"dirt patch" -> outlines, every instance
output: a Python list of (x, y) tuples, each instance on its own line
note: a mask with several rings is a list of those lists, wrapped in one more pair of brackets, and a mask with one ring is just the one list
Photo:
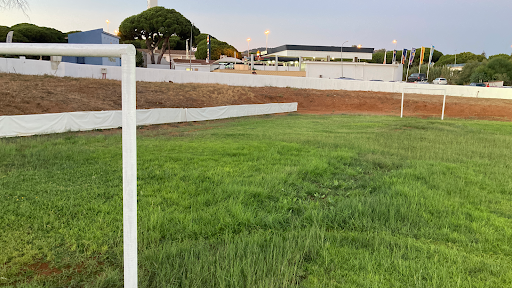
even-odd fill
[(56, 268), (50, 268), (49, 264), (47, 263), (35, 263), (30, 265), (29, 265), (26, 270), (27, 271), (31, 271), (35, 274), (39, 276), (46, 276), (57, 275), (62, 273), (62, 271)]
[[(393, 93), (336, 90), (321, 90), (266, 87), (238, 87), (215, 84), (180, 84), (161, 82), (137, 82), (137, 109), (164, 108), (189, 108), (247, 104), (298, 102), (298, 113), (327, 114), (359, 114), (382, 115), (400, 115), (401, 94)], [(87, 111), (121, 110), (121, 81), (45, 76), (33, 76), (10, 74), (0, 74), (0, 115), (14, 115)], [(512, 100), (447, 97), (446, 117), (493, 120), (512, 121)], [(442, 106), (442, 96), (407, 94), (404, 104), (404, 115), (420, 117), (440, 117)]]

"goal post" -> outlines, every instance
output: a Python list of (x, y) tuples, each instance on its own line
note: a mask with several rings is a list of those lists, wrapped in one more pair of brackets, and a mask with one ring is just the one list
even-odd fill
[(136, 51), (134, 46), (130, 44), (105, 45), (101, 44), (50, 44), (0, 43), (0, 55), (65, 56), (92, 57), (120, 57), (122, 65), (122, 147), (123, 169), (123, 243), (124, 265), (124, 287), (137, 287), (138, 283), (137, 258), (137, 158), (136, 135), (136, 80), (135, 59)]
[(444, 120), (445, 109), (446, 105), (446, 89), (444, 88), (426, 88), (410, 87), (406, 87), (402, 89), (401, 111), (401, 118), (403, 118), (404, 106), (404, 101), (405, 91), (408, 90), (426, 90), (443, 91), (444, 93), (443, 101), (442, 112), (441, 120)]

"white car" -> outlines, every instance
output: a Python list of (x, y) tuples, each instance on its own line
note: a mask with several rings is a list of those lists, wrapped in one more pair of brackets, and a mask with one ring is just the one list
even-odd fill
[(442, 85), (447, 85), (447, 79), (443, 78), (435, 78), (437, 79), (433, 80), (433, 84)]

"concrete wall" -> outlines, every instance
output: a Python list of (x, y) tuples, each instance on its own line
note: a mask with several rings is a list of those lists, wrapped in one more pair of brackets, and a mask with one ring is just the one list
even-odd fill
[[(263, 87), (269, 86), (278, 87), (289, 87), (303, 89), (336, 90), (386, 92), (402, 93), (404, 88), (419, 88), (419, 90), (407, 91), (409, 93), (437, 95), (444, 92), (428, 90), (428, 88), (445, 88), (447, 95), (454, 96), (505, 99), (512, 99), (512, 89), (508, 88), (478, 87), (451, 85), (440, 86), (436, 85), (390, 82), (381, 82), (350, 80), (324, 79), (317, 78), (256, 75), (182, 71), (141, 68), (137, 68), (137, 81), (187, 83), (224, 84), (234, 86)], [(51, 70), (50, 61), (27, 60), (0, 58), (0, 72), (7, 73), (15, 73), (29, 75), (42, 75), (47, 74), (62, 77), (94, 78), (101, 79), (101, 70), (102, 66), (61, 63), (56, 71)], [(121, 67), (108, 67), (107, 79), (121, 80)]]
[(342, 77), (342, 68), (343, 70), (343, 77), (366, 81), (375, 80), (382, 80), (387, 82), (392, 81), (402, 81), (403, 65), (399, 64), (373, 64), (362, 62), (342, 62), (333, 62), (307, 61), (306, 64), (306, 77), (335, 79)]

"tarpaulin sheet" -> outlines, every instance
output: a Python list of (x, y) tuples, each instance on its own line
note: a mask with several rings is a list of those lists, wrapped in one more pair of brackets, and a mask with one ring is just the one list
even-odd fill
[[(91, 112), (77, 112), (46, 114), (6, 116), (0, 116), (0, 137), (10, 137), (57, 133), (76, 131), (87, 131), (101, 129), (108, 129), (122, 127), (122, 111), (93, 111)], [(268, 104), (239, 105), (203, 108), (170, 108), (139, 110), (136, 111), (137, 125), (148, 125), (183, 122), (201, 121), (268, 114), (294, 112), (297, 111), (297, 103), (272, 103)]]

